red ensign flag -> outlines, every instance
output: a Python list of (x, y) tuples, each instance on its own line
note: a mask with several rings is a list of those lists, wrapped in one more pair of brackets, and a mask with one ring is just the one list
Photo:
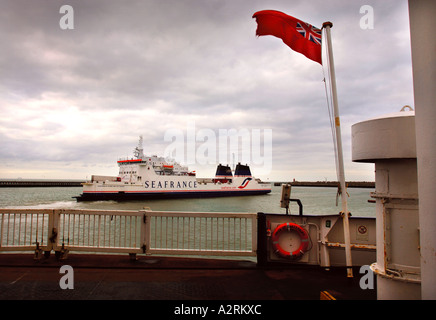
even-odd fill
[(282, 39), (284, 43), (294, 50), (304, 55), (308, 58), (321, 64), (322, 64), (321, 52), (322, 34), (321, 30), (309, 24), (278, 11), (270, 10), (257, 11), (252, 17), (255, 18), (258, 25), (256, 32), (257, 36), (271, 35)]

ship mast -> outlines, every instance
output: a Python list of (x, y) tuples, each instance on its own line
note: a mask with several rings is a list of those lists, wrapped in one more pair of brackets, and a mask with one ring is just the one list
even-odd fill
[(143, 150), (143, 135), (139, 136), (139, 140), (138, 145), (134, 150), (134, 156), (138, 159), (142, 159), (144, 157)]

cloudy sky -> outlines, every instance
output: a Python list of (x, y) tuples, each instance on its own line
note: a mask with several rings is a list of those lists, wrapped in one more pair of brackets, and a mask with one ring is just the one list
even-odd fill
[[(342, 128), (346, 180), (374, 180), (373, 164), (352, 163), (351, 158), (351, 125), (380, 115), (399, 111), (403, 105), (413, 105), (413, 90), (407, 0), (140, 0), (48, 1), (0, 0), (0, 178), (34, 178), (85, 179), (94, 174), (117, 175), (117, 158), (131, 156), (139, 136), (143, 134), (145, 153), (162, 155), (171, 143), (164, 136), (172, 132), (182, 133), (188, 145), (190, 132), (197, 134), (196, 152), (202, 143), (202, 132), (215, 133), (217, 146), (220, 131), (234, 129), (240, 132), (272, 132), (271, 167), (257, 163), (252, 166), (253, 174), (267, 180), (336, 180), (336, 172), (331, 131), (323, 79), (323, 67), (288, 48), (281, 40), (271, 36), (255, 37), (256, 24), (252, 16), (254, 12), (267, 9), (278, 10), (319, 27), (326, 21), (333, 21), (332, 34)], [(74, 29), (61, 30), (60, 21), (65, 14), (58, 12), (64, 4), (70, 5), (74, 11)], [(359, 11), (363, 5), (372, 6), (374, 14), (374, 29), (362, 29), (360, 22), (364, 14)], [(210, 164), (189, 163), (189, 167), (202, 177), (214, 175), (217, 160)], [(269, 142), (265, 135), (261, 142)], [(227, 156), (231, 165), (233, 156)]]

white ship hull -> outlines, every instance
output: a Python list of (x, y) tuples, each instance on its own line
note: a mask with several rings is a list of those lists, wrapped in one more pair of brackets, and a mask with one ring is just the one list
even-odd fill
[(196, 179), (187, 179), (187, 177), (181, 177), (178, 179), (165, 179), (165, 177), (161, 177), (151, 180), (147, 180), (142, 184), (133, 183), (127, 184), (115, 181), (98, 181), (84, 183), (83, 194), (76, 200), (81, 201), (115, 200), (119, 201), (126, 200), (157, 199), (174, 198), (194, 198), (217, 197), (239, 196), (267, 194), (271, 192), (271, 184), (259, 183), (251, 178), (243, 178), (235, 179), (231, 184), (227, 183), (203, 183)]

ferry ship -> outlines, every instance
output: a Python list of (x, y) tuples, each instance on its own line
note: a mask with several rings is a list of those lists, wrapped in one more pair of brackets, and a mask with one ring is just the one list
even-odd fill
[(263, 195), (271, 192), (271, 184), (263, 182), (251, 175), (251, 171), (248, 165), (237, 164), (233, 174), (230, 167), (218, 164), (215, 177), (210, 179), (196, 178), (196, 171), (189, 171), (188, 167), (182, 165), (174, 161), (170, 162), (163, 157), (143, 155), (142, 137), (140, 137), (138, 145), (134, 151), (134, 158), (118, 160), (119, 172), (118, 176), (103, 176), (93, 175), (90, 181), (83, 183), (83, 193), (79, 196), (74, 198), (78, 201), (90, 201), (113, 200), (118, 201), (152, 199), (220, 197), (256, 195)]

